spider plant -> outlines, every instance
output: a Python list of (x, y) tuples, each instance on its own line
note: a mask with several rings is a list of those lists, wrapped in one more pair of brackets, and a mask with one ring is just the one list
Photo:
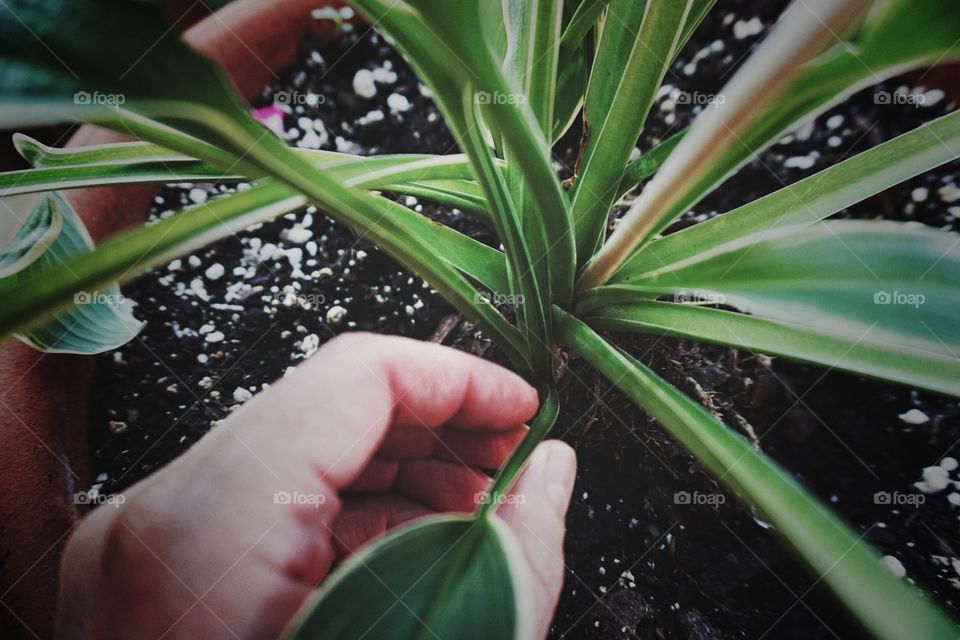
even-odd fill
[[(508, 492), (534, 446), (549, 432), (558, 414), (556, 383), (560, 348), (586, 360), (644, 409), (765, 521), (867, 630), (878, 638), (956, 638), (958, 627), (928, 596), (890, 574), (867, 543), (757, 447), (615, 344), (619, 331), (685, 337), (796, 360), (960, 397), (960, 286), (960, 255), (955, 234), (913, 225), (828, 219), (834, 214), (880, 191), (960, 156), (960, 114), (953, 113), (701, 224), (665, 235), (666, 228), (768, 144), (864, 87), (902, 72), (960, 58), (960, 14), (951, 0), (797, 0), (690, 129), (630, 160), (665, 73), (714, 0), (479, 0), (352, 0), (365, 19), (390, 36), (433, 95), (463, 154), (360, 156), (289, 149), (254, 121), (218, 68), (171, 36), (154, 5), (124, 0), (5, 0), (0, 5), (0, 117), (5, 127), (64, 121), (95, 122), (142, 141), (88, 148), (52, 149), (20, 135), (15, 143), (33, 169), (0, 174), (0, 196), (42, 194), (32, 208), (7, 210), (0, 259), (0, 330), (44, 349), (89, 352), (113, 348), (132, 337), (140, 325), (108, 297), (118, 282), (248, 226), (312, 204), (374, 242), (426, 281), (500, 346), (517, 370), (542, 389), (542, 407), (523, 443), (493, 481), (492, 494)], [(401, 530), (359, 554), (324, 584), (291, 632), (297, 638), (529, 637), (528, 590), (511, 560), (517, 546), (496, 516), (497, 500), (488, 500), (471, 516), (441, 517)], [(251, 189), (221, 196), (147, 227), (121, 233), (94, 247), (58, 190), (105, 185), (232, 179), (252, 181)], [(471, 213), (495, 231), (503, 250), (483, 245), (403, 207), (390, 194), (412, 194)], [(584, 130), (575, 176), (561, 183), (551, 163), (551, 147), (578, 117)], [(644, 189), (610, 231), (613, 204), (642, 183)], [(521, 302), (509, 318), (488, 302), (490, 291)], [(923, 305), (885, 304), (887, 291), (922, 296)]]

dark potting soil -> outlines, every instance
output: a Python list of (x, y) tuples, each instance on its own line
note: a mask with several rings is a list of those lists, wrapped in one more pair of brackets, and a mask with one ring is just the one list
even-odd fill
[[(231, 411), (339, 332), (358, 329), (436, 339), (503, 362), (501, 354), (425, 285), (370, 244), (312, 209), (252, 228), (144, 275), (124, 290), (148, 325), (136, 341), (99, 359), (91, 412), (92, 440), (102, 493), (122, 490), (180, 454)], [(779, 544), (774, 531), (721, 487), (657, 425), (582, 362), (572, 361), (562, 380), (563, 412), (555, 433), (577, 448), (580, 471), (568, 522), (566, 579), (551, 638), (850, 638), (862, 635), (820, 585)], [(882, 550), (887, 564), (955, 610), (960, 602), (960, 493), (958, 404), (951, 399), (779, 359), (679, 339), (616, 336), (631, 352), (761, 446)], [(453, 153), (457, 151), (426, 91), (400, 57), (373, 31), (360, 31), (328, 46), (305, 40), (298, 60), (254, 106), (270, 105), (278, 94), (324, 96), (320, 104), (286, 100), (285, 137), (294, 145), (372, 154), (395, 152)], [(939, 91), (919, 88), (895, 81), (864, 91), (773, 145), (676, 224), (675, 229), (734, 208), (955, 109)], [(774, 21), (786, 3), (721, 0), (670, 71), (638, 147), (641, 151), (688, 123)], [(954, 229), (960, 212), (960, 163), (954, 162), (878, 195), (838, 216), (895, 219)], [(150, 212), (154, 219), (237, 186), (197, 184), (167, 186)], [(486, 242), (494, 241), (482, 227), (459, 213), (404, 198), (413, 208)], [(556, 147), (557, 171), (570, 174), (580, 133), (573, 130)], [(878, 90), (908, 96), (878, 104)]]

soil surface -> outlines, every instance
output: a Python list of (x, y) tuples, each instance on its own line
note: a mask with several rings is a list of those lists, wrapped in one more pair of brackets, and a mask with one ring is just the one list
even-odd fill
[[(101, 493), (120, 491), (174, 458), (240, 405), (339, 332), (358, 330), (431, 338), (502, 361), (501, 354), (425, 285), (367, 242), (311, 209), (245, 231), (147, 274), (124, 289), (147, 326), (137, 341), (100, 358), (92, 396), (91, 425)], [(720, 487), (652, 421), (582, 362), (572, 361), (562, 383), (563, 412), (554, 433), (577, 448), (580, 471), (568, 522), (566, 581), (551, 638), (854, 638), (862, 635), (829, 596), (779, 544), (774, 531)], [(953, 489), (960, 486), (960, 407), (951, 399), (756, 354), (675, 339), (616, 336), (632, 353), (744, 433), (755, 433), (763, 448), (879, 547), (888, 565), (953, 609), (960, 605), (960, 497)], [(453, 153), (457, 151), (426, 91), (400, 57), (373, 31), (359, 31), (330, 46), (304, 41), (299, 60), (255, 106), (269, 106), (280, 93), (323, 95), (322, 103), (284, 102), (283, 135), (293, 145), (368, 154), (395, 152)], [(949, 99), (912, 81), (901, 88), (924, 98), (876, 105), (875, 91), (896, 91), (906, 80), (868, 89), (772, 146), (676, 224), (682, 227), (729, 210), (955, 109)], [(721, 0), (671, 70), (638, 147), (642, 151), (692, 121), (700, 95), (714, 94), (775, 20), (785, 3)], [(954, 230), (960, 213), (960, 163), (954, 162), (889, 190), (838, 215), (911, 221)], [(245, 185), (184, 184), (164, 187), (151, 212), (153, 218)], [(407, 205), (488, 243), (488, 232), (461, 214), (405, 198)], [(555, 149), (558, 172), (570, 173), (580, 134), (575, 127)]]

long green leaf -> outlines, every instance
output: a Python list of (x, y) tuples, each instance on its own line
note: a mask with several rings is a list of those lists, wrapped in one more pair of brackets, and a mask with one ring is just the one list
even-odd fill
[[(508, 46), (504, 63), (505, 75), (520, 91), (512, 97), (527, 104), (537, 126), (545, 134), (552, 133), (556, 92), (558, 53), (562, 13), (561, 0), (520, 0), (503, 4)], [(553, 342), (549, 319), (549, 303), (540, 292), (550, 292), (552, 279), (548, 237), (542, 212), (538, 210), (537, 201), (527, 184), (523, 164), (530, 162), (523, 156), (529, 152), (521, 150), (498, 132), (494, 137), (508, 162), (504, 177), (516, 210), (524, 243), (527, 248), (528, 260), (522, 268), (531, 271), (531, 280), (539, 289), (539, 299), (531, 299), (521, 309), (529, 321), (542, 323), (545, 328), (531, 337), (542, 342), (546, 353)], [(484, 70), (482, 64), (474, 65), (481, 84), (497, 86), (501, 83), (496, 69)], [(498, 105), (487, 106), (485, 116), (492, 110), (501, 111)], [(493, 83), (482, 81), (486, 74)], [(524, 290), (524, 298), (530, 294)]]
[(654, 418), (701, 461), (717, 478), (758, 510), (761, 515), (795, 551), (799, 557), (831, 590), (865, 628), (879, 639), (927, 638), (936, 639), (956, 638), (960, 631), (950, 618), (918, 590), (892, 576), (860, 534), (852, 530), (824, 507), (787, 472), (732, 430), (724, 426), (704, 409), (631, 356), (609, 344), (580, 321), (558, 310), (557, 315), (558, 330), (564, 342), (595, 367)]
[[(690, 130), (645, 190), (624, 216), (607, 242), (583, 269), (577, 288), (583, 290), (605, 283), (636, 247), (644, 244), (702, 195), (721, 180), (754, 150), (740, 142), (779, 101), (796, 82), (804, 65), (828, 48), (861, 15), (870, 0), (818, 0), (792, 4), (775, 28), (721, 91), (724, 100), (717, 100), (697, 117)], [(728, 166), (731, 157), (739, 159), (733, 166)]]
[(487, 99), (481, 100), (485, 119), (501, 133), (510, 159), (514, 161), (537, 208), (529, 216), (521, 212), (525, 237), (530, 244), (532, 264), (536, 268), (542, 261), (548, 265), (549, 287), (556, 299), (567, 302), (571, 299), (573, 270), (575, 262), (574, 241), (571, 235), (572, 223), (568, 203), (552, 167), (546, 133), (539, 126), (535, 115), (526, 101), (517, 99), (520, 90), (504, 74), (494, 59), (489, 46), (471, 25), (479, 21), (485, 5), (477, 0), (454, 4), (432, 0), (417, 0), (410, 3), (420, 9), (420, 18), (441, 37), (447, 50), (455, 47), (459, 54), (448, 61), (462, 77), (468, 78), (479, 96), (486, 94)]
[(169, 165), (165, 163), (124, 165), (120, 164), (42, 168), (0, 173), (0, 197), (6, 197), (46, 191), (105, 186), (139, 184), (233, 180), (244, 179), (238, 175), (225, 174), (223, 170), (196, 161), (187, 163), (180, 162)]
[(901, 182), (960, 157), (960, 112), (955, 112), (928, 123), (775, 192), (722, 215), (652, 242), (631, 257), (610, 282), (625, 282), (647, 271), (678, 262), (750, 234), (773, 229), (783, 225), (812, 224)]
[(960, 45), (955, 36), (960, 30), (960, 12), (955, 11), (951, 0), (934, 0), (918, 3), (907, 0), (893, 0), (874, 7), (867, 20), (849, 40), (837, 45), (828, 53), (806, 67), (793, 88), (764, 117), (738, 136), (737, 143), (712, 166), (697, 173), (696, 183), (656, 227), (657, 231), (698, 201), (758, 151), (777, 139), (792, 127), (818, 114), (852, 94), (870, 85), (913, 68), (946, 63), (960, 58)]
[(508, 46), (506, 54), (505, 66), (508, 72), (519, 84), (541, 129), (548, 132), (552, 126), (557, 72), (563, 0), (515, 0), (504, 4), (504, 16)]
[(694, 0), (682, 29), (681, 36), (674, 51), (674, 61), (693, 34), (703, 21), (716, 3), (716, 0)]
[[(16, 133), (13, 137), (14, 144), (21, 156), (35, 168), (61, 168), (83, 166), (128, 166), (138, 164), (165, 164), (197, 162), (198, 157), (174, 152), (160, 145), (146, 142), (124, 142), (76, 147), (57, 148), (46, 145), (21, 133)], [(373, 156), (365, 156), (322, 150), (291, 148), (290, 151), (297, 154), (319, 168), (324, 168), (361, 163), (364, 174), (379, 169), (391, 170), (397, 166), (412, 167), (415, 162), (424, 162), (425, 166), (448, 167), (452, 173), (443, 176), (465, 178), (470, 177), (466, 159), (463, 155), (388, 154)], [(183, 137), (180, 133), (170, 130), (171, 135)], [(263, 177), (258, 172), (250, 177)]]
[(693, 0), (613, 0), (608, 7), (606, 20), (591, 73), (584, 104), (584, 145), (577, 169), (571, 204), (577, 239), (577, 254), (582, 263), (592, 256), (603, 239), (610, 207), (619, 194), (618, 189), (625, 165), (635, 146), (663, 78), (671, 63)]
[(955, 357), (960, 343), (960, 236), (918, 225), (871, 221), (832, 221), (805, 227), (785, 227), (747, 237), (634, 279), (627, 284), (604, 286), (584, 294), (583, 308), (634, 301), (638, 294), (672, 295), (728, 305), (773, 320), (794, 323), (857, 342), (869, 335), (872, 342), (887, 341), (898, 348), (911, 348)]
[(547, 303), (544, 297), (548, 291), (547, 286), (549, 276), (546, 263), (537, 263), (530, 246), (531, 238), (523, 233), (506, 177), (495, 164), (480, 134), (481, 123), (471, 92), (464, 92), (462, 106), (463, 112), (469, 115), (473, 123), (461, 143), (474, 159), (479, 181), (487, 187), (487, 201), (493, 203), (492, 210), (501, 212), (501, 216), (496, 220), (500, 236), (503, 240), (510, 266), (510, 276), (514, 283), (510, 291), (517, 291), (524, 302), (518, 309), (526, 335), (531, 357), (540, 376), (545, 378), (551, 369), (550, 347), (553, 343), (552, 330), (547, 313)]
[(581, 48), (587, 35), (596, 25), (607, 6), (607, 0), (584, 0), (577, 5), (574, 12), (563, 28), (560, 40), (559, 64), (561, 68), (573, 61), (577, 51)]
[(595, 52), (595, 34), (608, 0), (584, 0), (571, 9), (571, 3), (565, 3), (565, 12), (570, 14), (563, 27), (559, 45), (554, 116), (551, 141), (555, 143), (562, 137), (574, 122), (581, 108)]
[[(540, 410), (531, 423), (527, 434), (496, 475), (488, 491), (489, 495), (506, 495), (519, 477), (535, 448), (546, 436), (554, 425), (559, 413), (559, 398), (555, 389), (551, 387), (542, 393), (543, 398)], [(496, 510), (496, 502), (488, 501), (483, 504), (478, 511), (478, 515), (482, 516)]]
[[(480, 80), (476, 69), (463, 60), (469, 59), (498, 80), (504, 79), (493, 51), (480, 32), (465, 32), (463, 42), (450, 42), (450, 32), (458, 26), (449, 24), (451, 18), (449, 7), (423, 5), (435, 22), (429, 23), (425, 17), (406, 3), (387, 4), (381, 0), (358, 0), (356, 6), (394, 38), (398, 47), (412, 62), (421, 78), (431, 86), (435, 99), (451, 129), (473, 164), (477, 179), (484, 189), (493, 223), (505, 247), (510, 266), (511, 292), (522, 296), (524, 303), (518, 311), (520, 322), (526, 334), (530, 352), (540, 377), (548, 377), (550, 369), (550, 326), (547, 320), (547, 307), (541, 298), (549, 289), (541, 278), (543, 262), (534, 258), (530, 243), (545, 246), (545, 233), (543, 225), (535, 235), (521, 234), (520, 217), (501, 170), (486, 145), (478, 112), (479, 102), (500, 102), (500, 97), (517, 96), (519, 90), (508, 90), (502, 86), (476, 85)], [(476, 14), (474, 25), (482, 23), (477, 5), (471, 4), (463, 9)], [(532, 120), (533, 116), (528, 107), (523, 113)], [(516, 105), (504, 104), (499, 105), (513, 110)], [(481, 101), (481, 90), (488, 97)], [(559, 192), (559, 186), (554, 177), (554, 186)], [(459, 15), (456, 20), (463, 21), (465, 16)]]
[[(140, 142), (120, 143), (61, 149), (47, 146), (23, 134), (15, 134), (15, 144), (23, 156), (36, 170), (0, 173), (0, 197), (55, 189), (139, 183), (262, 178), (259, 171), (254, 176), (243, 176), (238, 173), (228, 173), (184, 155), (171, 152), (158, 145)], [(356, 175), (363, 175), (362, 187), (421, 197), (437, 203), (458, 208), (486, 223), (491, 221), (483, 191), (474, 183), (465, 178), (473, 178), (466, 157), (453, 155), (437, 156), (409, 154), (397, 154), (365, 157), (333, 152), (298, 149), (294, 150), (319, 168), (331, 169), (344, 180)]]
[[(302, 153), (315, 167), (325, 169), (348, 185), (374, 190), (388, 190), (402, 194), (429, 193), (444, 203), (462, 205), (485, 220), (489, 218), (484, 197), (467, 178), (472, 176), (469, 165), (464, 156), (389, 155), (368, 157), (318, 152)], [(139, 158), (131, 158), (131, 163), (107, 161), (76, 165), (64, 164), (11, 172), (0, 173), (0, 198), (52, 190), (130, 184), (241, 180), (253, 177), (228, 172), (195, 160), (168, 162), (147, 162)], [(86, 148), (75, 159), (88, 156)]]
[(489, 211), (489, 206), (483, 191), (475, 182), (460, 180), (425, 180), (408, 182), (392, 187), (386, 187), (382, 190), (420, 197), (445, 206), (459, 209), (473, 216), (491, 228), (495, 228)]
[(883, 339), (876, 340), (868, 333), (855, 341), (824, 328), (814, 328), (783, 320), (778, 321), (702, 306), (651, 301), (606, 306), (593, 310), (583, 318), (593, 329), (638, 332), (694, 339), (814, 364), (949, 395), (960, 397), (960, 356), (916, 349)]
[(683, 129), (663, 140), (635, 160), (628, 163), (625, 168), (617, 192), (618, 197), (622, 196), (635, 187), (641, 182), (655, 174), (680, 142), (689, 129)]
[(161, 162), (166, 163), (195, 162), (195, 158), (171, 151), (155, 144), (143, 142), (134, 142), (112, 143), (82, 147), (64, 148), (52, 147), (21, 133), (14, 133), (12, 140), (14, 145), (20, 155), (34, 168), (44, 168), (85, 165), (103, 165), (145, 163), (151, 164)]
[[(409, 234), (405, 226), (382, 221), (391, 204), (355, 189), (324, 170), (320, 170), (282, 144), (251, 118), (218, 68), (183, 45), (170, 30), (164, 30), (157, 7), (113, 0), (84, 3), (66, 3), (62, 0), (45, 0), (43, 9), (25, 0), (13, 0), (0, 11), (0, 23), (12, 32), (0, 48), (0, 67), (11, 72), (4, 80), (11, 90), (14, 113), (28, 120), (49, 105), (49, 116), (78, 115), (95, 118), (125, 118), (124, 127), (165, 147), (229, 169), (237, 163), (229, 154), (243, 160), (242, 171), (258, 170), (299, 191), (330, 214), (376, 240), (402, 263), (428, 279), (435, 287), (451, 296), (456, 306), (505, 337), (510, 355), (521, 369), (527, 367), (525, 354), (511, 350), (512, 327), (492, 307), (477, 302), (476, 292), (462, 276), (428, 250), (423, 241)], [(95, 91), (123, 90), (113, 98), (135, 113), (129, 115), (98, 104), (97, 93), (84, 94), (88, 101), (64, 94), (89, 81)], [(58, 287), (45, 282), (43, 287), (16, 296), (10, 314), (14, 326), (29, 319), (32, 296)], [(73, 61), (85, 76), (64, 79), (63, 58)], [(50, 313), (63, 298), (53, 293), (38, 311)], [(277, 209), (276, 202), (254, 205), (261, 216)], [(61, 76), (59, 83), (36, 71), (39, 65)], [(48, 46), (41, 50), (30, 44), (39, 33)], [(144, 37), (155, 43), (144, 54), (141, 45)], [(56, 21), (44, 10), (61, 9)], [(110, 42), (110, 53), (99, 51), (100, 45)], [(239, 219), (250, 218), (241, 212), (231, 211)], [(66, 278), (68, 289), (79, 278)], [(23, 73), (28, 70), (35, 75), (30, 79)], [(180, 132), (164, 130), (167, 125)]]
[[(20, 281), (0, 280), (0, 296), (5, 300), (0, 315), (0, 335), (24, 330), (68, 305), (76, 291), (95, 291), (114, 279), (127, 280), (148, 267), (157, 265), (256, 223), (276, 217), (307, 204), (307, 198), (280, 184), (266, 180), (261, 184), (245, 191), (216, 199), (146, 227), (133, 230), (108, 239), (94, 251), (70, 257)], [(514, 327), (488, 303), (461, 273), (468, 274), (478, 280), (504, 277), (496, 273), (490, 250), (467, 238), (458, 239), (457, 251), (441, 258), (434, 246), (454, 241), (454, 237), (423, 217), (389, 200), (374, 198), (374, 217), (366, 218), (363, 212), (329, 212), (378, 244), (405, 266), (422, 276), (456, 307), (495, 337), (521, 371), (528, 371), (525, 350)], [(465, 253), (471, 246), (475, 253)]]
[(551, 141), (555, 144), (570, 128), (576, 120), (583, 103), (583, 99), (593, 59), (593, 49), (592, 38), (588, 38), (588, 42), (584, 43), (573, 55), (572, 60), (568, 63), (559, 66), (556, 84), (556, 97)]

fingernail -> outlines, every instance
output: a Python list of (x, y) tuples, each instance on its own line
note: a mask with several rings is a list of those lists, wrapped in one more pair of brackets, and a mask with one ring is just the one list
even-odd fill
[(568, 506), (572, 489), (571, 484), (575, 462), (572, 451), (568, 447), (552, 443), (544, 446), (546, 450), (543, 454), (541, 473), (543, 484), (546, 488), (547, 496), (560, 513), (565, 513)]

